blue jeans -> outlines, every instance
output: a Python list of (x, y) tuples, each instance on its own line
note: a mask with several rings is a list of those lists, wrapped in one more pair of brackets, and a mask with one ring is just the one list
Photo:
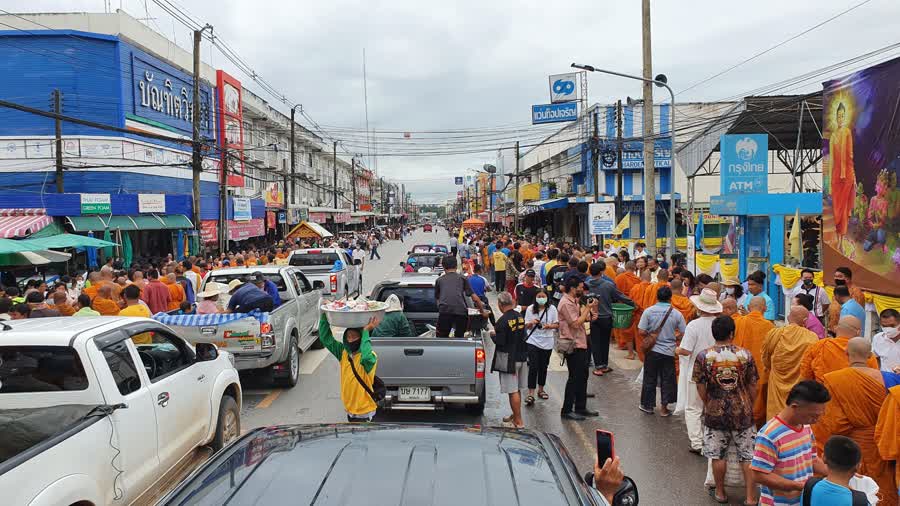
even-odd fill
[(381, 257), (379, 253), (378, 254), (377, 246), (373, 246), (371, 250), (370, 259), (371, 261), (376, 256), (379, 258), (377, 259), (381, 259)]

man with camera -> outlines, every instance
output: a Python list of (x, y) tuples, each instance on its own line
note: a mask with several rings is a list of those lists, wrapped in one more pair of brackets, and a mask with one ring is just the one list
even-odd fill
[(594, 361), (594, 375), (600, 376), (613, 370), (608, 367), (610, 339), (613, 327), (611, 307), (613, 303), (621, 303), (634, 307), (635, 303), (619, 290), (613, 281), (604, 275), (606, 265), (601, 262), (595, 262), (590, 267), (591, 278), (586, 281), (588, 296), (596, 298), (598, 304), (590, 324), (590, 332), (589, 349)]
[(599, 301), (592, 297), (583, 306), (581, 302), (585, 292), (585, 283), (579, 277), (570, 277), (562, 288), (565, 294), (560, 301), (558, 307), (560, 325), (559, 348), (567, 344), (570, 349), (565, 356), (569, 372), (561, 414), (564, 419), (580, 421), (587, 417), (599, 416), (599, 412), (588, 410), (586, 406), (589, 356), (587, 336), (584, 323), (592, 320), (592, 314), (596, 314)]

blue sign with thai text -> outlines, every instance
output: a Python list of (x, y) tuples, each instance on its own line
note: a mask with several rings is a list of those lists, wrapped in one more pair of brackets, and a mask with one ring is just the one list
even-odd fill
[(722, 135), (720, 141), (720, 193), (724, 195), (732, 193), (768, 193), (768, 134), (737, 134), (735, 135)]
[(577, 102), (565, 102), (567, 103), (545, 104), (532, 106), (532, 124), (541, 124), (576, 121), (578, 117)]

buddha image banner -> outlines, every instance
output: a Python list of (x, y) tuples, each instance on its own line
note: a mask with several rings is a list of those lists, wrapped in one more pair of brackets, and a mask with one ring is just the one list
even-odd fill
[(823, 131), (823, 222), (824, 266), (826, 279), (830, 284), (835, 267), (846, 266), (853, 270), (855, 285), (870, 291), (892, 295), (900, 295), (900, 190), (897, 185), (900, 168), (900, 57), (824, 84)]

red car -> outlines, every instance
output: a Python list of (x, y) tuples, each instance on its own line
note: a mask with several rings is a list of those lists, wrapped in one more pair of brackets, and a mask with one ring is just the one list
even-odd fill
[(423, 227), (423, 231), (428, 232), (432, 232), (432, 225), (430, 224), (425, 224)]

